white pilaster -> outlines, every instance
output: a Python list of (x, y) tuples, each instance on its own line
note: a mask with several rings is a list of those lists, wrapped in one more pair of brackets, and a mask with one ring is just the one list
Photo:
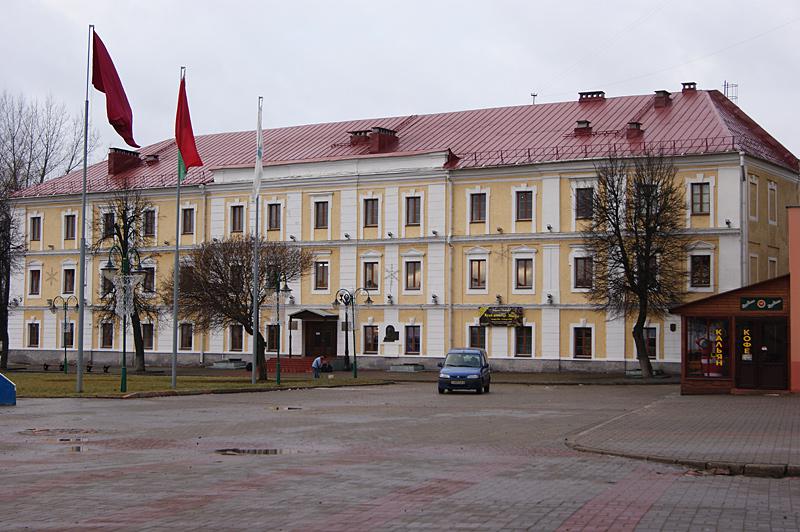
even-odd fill
[(718, 268), (719, 290), (721, 292), (734, 289), (739, 288), (741, 284), (741, 262), (740, 258), (741, 250), (740, 235), (720, 235), (718, 240), (719, 248), (719, 261), (711, 261), (717, 264)]
[(358, 225), (357, 216), (358, 210), (356, 189), (346, 189), (341, 192), (341, 224), (340, 222), (341, 232), (340, 239), (344, 239), (346, 233), (354, 237), (358, 234)]
[(542, 328), (541, 332), (542, 342), (542, 358), (549, 359), (558, 359), (560, 356), (560, 310), (557, 308), (543, 308), (541, 311), (541, 318)]
[(389, 187), (385, 189), (384, 207), (385, 205), (385, 226), (383, 229), (383, 234), (380, 235), (381, 238), (385, 237), (387, 232), (392, 232), (395, 236), (399, 235), (399, 229), (398, 188), (396, 187)]
[(446, 185), (443, 183), (439, 184), (433, 184), (428, 186), (428, 194), (426, 198), (425, 207), (427, 210), (427, 216), (429, 233), (435, 231), (440, 235), (445, 235), (446, 230), (445, 226), (446, 222)]
[[(446, 301), (445, 278), (445, 259), (446, 243), (432, 243), (428, 245), (427, 270), (427, 292), (431, 295), (437, 295), (438, 302), (443, 304), (448, 302)], [(432, 300), (427, 302), (432, 303)]]
[(215, 238), (219, 239), (223, 238), (225, 233), (224, 222), (225, 214), (224, 210), (225, 206), (225, 202), (224, 198), (211, 198), (210, 215), (210, 238)]
[(444, 334), (445, 326), (445, 312), (444, 308), (437, 308), (427, 310), (426, 335), (426, 356), (445, 356), (445, 338)]
[(487, 327), (488, 330), (491, 344), (488, 353), (491, 358), (506, 358), (509, 354), (508, 346), (509, 328), (507, 327), (501, 327)]
[(547, 226), (551, 226), (550, 231), (555, 232), (560, 231), (560, 207), (561, 203), (560, 194), (560, 178), (557, 176), (542, 177), (542, 210), (541, 231), (544, 232), (548, 231)]
[[(541, 303), (546, 304), (550, 303), (557, 304), (560, 300), (559, 296), (560, 284), (560, 246), (557, 244), (542, 245), (543, 287), (541, 297)], [(552, 299), (548, 298), (550, 295)]]
[[(680, 362), (681, 356), (681, 325), (680, 318), (676, 316), (670, 316), (665, 318), (663, 327), (661, 331), (664, 336), (664, 361), (671, 362)], [(675, 332), (671, 331), (671, 325), (675, 325)]]
[(287, 203), (286, 224), (287, 228), (286, 232), (287, 238), (291, 235), (295, 236), (297, 240), (302, 240), (302, 196), (300, 192), (291, 192), (287, 194)]
[(339, 248), (340, 258), (340, 285), (351, 289), (357, 287), (357, 272), (356, 265), (357, 261), (356, 252), (356, 247), (352, 245), (342, 246)]
[(606, 359), (610, 361), (620, 361), (624, 360), (625, 354), (625, 343), (626, 335), (624, 318), (617, 317), (612, 319), (611, 313), (607, 313), (606, 320), (606, 340), (605, 351)]

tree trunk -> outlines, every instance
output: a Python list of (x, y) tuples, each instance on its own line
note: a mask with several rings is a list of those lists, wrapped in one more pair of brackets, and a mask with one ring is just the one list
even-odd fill
[(2, 344), (2, 348), (0, 351), (0, 370), (5, 370), (8, 368), (9, 351), (9, 330), (8, 332), (9, 318), (8, 304), (9, 298), (9, 292), (7, 283), (0, 282), (0, 341)]
[(145, 372), (145, 361), (143, 341), (141, 326), (141, 321), (137, 313), (133, 312), (130, 317), (135, 349), (134, 364), (134, 372), (141, 373)]
[(258, 332), (257, 339), (257, 365), (258, 381), (263, 382), (267, 381), (267, 371), (265, 355), (265, 350), (266, 346), (264, 338), (261, 332)]
[(647, 318), (646, 309), (640, 309), (633, 330), (633, 337), (637, 356), (644, 380), (652, 378), (652, 366), (649, 358), (647, 352), (646, 342), (644, 336), (644, 325)]

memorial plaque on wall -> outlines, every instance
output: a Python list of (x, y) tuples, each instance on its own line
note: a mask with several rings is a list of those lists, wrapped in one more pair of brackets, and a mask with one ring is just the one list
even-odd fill
[(388, 325), (385, 330), (385, 336), (382, 342), (389, 342), (389, 343), (397, 341), (399, 338), (399, 334), (392, 325)]
[(522, 307), (483, 307), (479, 320), (481, 325), (514, 327), (523, 325), (523, 311)]

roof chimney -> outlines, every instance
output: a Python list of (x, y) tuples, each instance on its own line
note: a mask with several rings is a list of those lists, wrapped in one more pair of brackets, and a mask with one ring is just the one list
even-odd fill
[(641, 126), (642, 126), (641, 122), (635, 121), (631, 121), (627, 123), (626, 136), (629, 139), (636, 139), (640, 138), (644, 135), (644, 131)]
[(682, 93), (692, 92), (696, 92), (696, 82), (682, 82)]
[(601, 101), (605, 100), (605, 95), (604, 91), (587, 91), (583, 92), (579, 92), (579, 102), (586, 102)]
[(139, 153), (135, 151), (132, 151), (119, 148), (110, 148), (108, 158), (108, 171), (109, 175), (116, 175), (139, 165), (140, 163)]
[(670, 92), (665, 90), (660, 90), (656, 91), (655, 90), (654, 108), (663, 108), (669, 106), (671, 102)]
[(369, 149), (369, 153), (384, 153), (392, 151), (396, 148), (399, 140), (395, 131), (387, 128), (379, 127), (373, 127), (369, 133), (369, 141), (370, 145)]
[(591, 135), (592, 131), (591, 122), (588, 120), (578, 120), (574, 129), (574, 135)]
[(367, 143), (369, 142), (369, 136), (370, 130), (355, 130), (353, 131), (349, 131), (350, 137), (350, 145), (354, 146)]

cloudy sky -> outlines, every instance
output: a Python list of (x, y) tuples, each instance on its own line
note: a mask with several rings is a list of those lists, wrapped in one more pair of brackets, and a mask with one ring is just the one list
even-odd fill
[[(427, 113), (531, 103), (530, 92), (538, 92), (537, 103), (571, 100), (582, 90), (605, 90), (608, 96), (652, 93), (655, 89), (680, 90), (680, 81), (696, 81), (701, 89), (721, 89), (724, 79), (738, 84), (739, 106), (796, 154), (800, 156), (800, 128), (796, 127), (800, 76), (800, 3), (795, 0), (675, 0), (671, 2), (554, 0), (422, 0), (168, 1), (144, 0), (132, 1), (5, 0), (0, 21), (0, 89), (39, 98), (51, 95), (80, 112), (83, 104), (88, 23), (94, 24), (114, 59), (134, 111), (134, 135), (140, 144), (147, 145), (172, 136), (180, 65), (186, 65), (190, 106), (196, 134), (255, 129), (257, 96), (265, 96), (265, 128), (358, 118)], [(104, 119), (104, 96), (93, 91), (91, 120), (102, 136), (102, 148), (124, 145)]]

